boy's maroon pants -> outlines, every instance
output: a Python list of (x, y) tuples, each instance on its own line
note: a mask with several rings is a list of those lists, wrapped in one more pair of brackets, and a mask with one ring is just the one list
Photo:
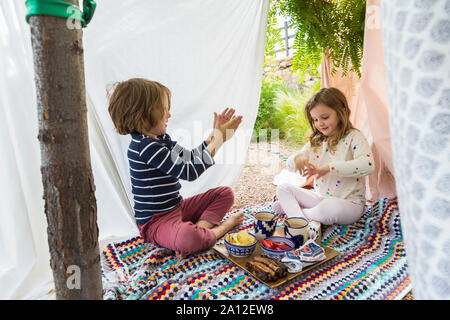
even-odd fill
[(148, 222), (143, 225), (138, 225), (139, 230), (144, 241), (179, 252), (186, 255), (202, 251), (213, 246), (216, 241), (216, 236), (211, 230), (195, 225), (200, 220), (205, 220), (215, 225), (219, 224), (226, 213), (231, 207), (234, 201), (234, 194), (230, 187), (223, 186), (211, 189), (205, 192), (183, 200), (175, 209), (160, 213), (155, 214)]

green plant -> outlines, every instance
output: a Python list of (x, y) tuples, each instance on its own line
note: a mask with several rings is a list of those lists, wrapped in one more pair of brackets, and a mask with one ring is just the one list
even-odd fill
[(271, 135), (270, 129), (273, 127), (271, 116), (272, 117), (274, 110), (274, 101), (276, 97), (277, 92), (284, 92), (289, 90), (287, 86), (283, 80), (276, 79), (272, 78), (264, 77), (261, 84), (261, 91), (260, 96), (259, 107), (258, 112), (253, 131), (252, 140), (259, 139), (260, 135), (265, 131), (260, 131), (266, 129), (267, 135), (267, 139), (270, 139)]
[(310, 128), (304, 112), (304, 106), (312, 94), (312, 89), (300, 90), (280, 91), (278, 92), (274, 101), (274, 111), (272, 117), (272, 123), (273, 127), (279, 129), (280, 138), (295, 142), (300, 145), (304, 143), (305, 134)]
[(341, 67), (344, 77), (349, 70), (355, 72), (361, 77), (360, 70), (363, 51), (363, 46), (366, 0), (280, 0), (274, 4), (272, 9), (290, 18), (291, 24), (297, 31), (294, 46), (293, 68), (301, 73), (300, 82), (304, 80), (306, 74), (317, 75), (324, 54), (325, 50), (333, 62), (332, 75)]
[(270, 0), (270, 7), (268, 15), (267, 25), (266, 40), (264, 60), (264, 64), (268, 64), (268, 61), (275, 58), (275, 45), (279, 43), (280, 49), (284, 50), (284, 43), (282, 39), (281, 30), (279, 29), (277, 17), (277, 12), (276, 8), (273, 4), (273, 0)]
[(312, 87), (312, 93), (314, 93), (318, 91), (321, 87), (321, 80), (319, 79)]

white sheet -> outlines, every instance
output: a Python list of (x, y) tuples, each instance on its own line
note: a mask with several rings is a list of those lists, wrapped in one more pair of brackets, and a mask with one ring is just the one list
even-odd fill
[[(172, 106), (168, 132), (186, 147), (193, 147), (210, 133), (214, 111), (219, 112), (228, 106), (234, 107), (244, 118), (239, 131), (216, 156), (216, 164), (196, 181), (183, 184), (183, 196), (187, 197), (219, 185), (233, 185), (241, 171), (257, 112), (265, 42), (266, 23), (269, 1), (211, 0), (170, 1), (110, 0), (99, 2), (93, 19), (84, 32), (84, 49), (91, 159), (95, 181), (98, 212), (99, 238), (102, 246), (110, 241), (123, 239), (138, 234), (134, 223), (126, 151), (130, 138), (115, 133), (107, 111), (106, 85), (114, 81), (125, 80), (132, 77), (144, 77), (162, 82), (172, 91)], [(29, 26), (25, 22), (26, 9), (23, 1), (0, 1), (0, 146), (2, 153), (0, 160), (0, 220), (0, 299), (32, 299), (53, 298), (47, 292), (53, 288), (49, 258), (40, 167), (34, 75)]]
[(274, 176), (273, 183), (273, 184), (278, 186), (282, 184), (283, 183), (289, 183), (296, 186), (303, 186), (306, 181), (306, 177), (301, 176), (298, 172), (293, 172), (289, 171), (286, 169), (282, 169), (278, 174)]

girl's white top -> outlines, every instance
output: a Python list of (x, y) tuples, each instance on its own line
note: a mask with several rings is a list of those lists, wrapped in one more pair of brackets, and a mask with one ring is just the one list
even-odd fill
[(348, 200), (358, 204), (365, 205), (365, 194), (366, 188), (365, 177), (373, 172), (374, 168), (374, 161), (370, 146), (364, 136), (359, 130), (352, 129), (349, 134), (338, 143), (334, 154), (331, 154), (326, 141), (314, 153), (311, 149), (310, 141), (296, 154), (292, 155), (287, 161), (287, 169), (295, 173), (295, 165), (294, 158), (299, 154), (306, 156), (312, 164), (319, 168), (326, 165), (330, 166), (330, 172), (319, 178), (314, 178), (314, 190), (319, 194), (325, 198), (336, 197)]

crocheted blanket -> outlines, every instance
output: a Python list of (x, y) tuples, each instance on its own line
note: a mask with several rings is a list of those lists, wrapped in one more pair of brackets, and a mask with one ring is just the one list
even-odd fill
[[(104, 299), (233, 299), (398, 299), (403, 298), (411, 289), (397, 203), (395, 200), (382, 199), (366, 208), (363, 217), (353, 225), (328, 227), (323, 233), (322, 243), (339, 251), (339, 256), (307, 272), (279, 287), (272, 289), (260, 282), (228, 260), (222, 257), (212, 249), (180, 260), (176, 258), (173, 252), (145, 242), (138, 236), (123, 242), (109, 244), (101, 254), (103, 274)], [(228, 215), (239, 210), (245, 213), (244, 224), (237, 229), (248, 229), (253, 227), (253, 215), (260, 210), (271, 210), (271, 202), (243, 207), (228, 213)]]

